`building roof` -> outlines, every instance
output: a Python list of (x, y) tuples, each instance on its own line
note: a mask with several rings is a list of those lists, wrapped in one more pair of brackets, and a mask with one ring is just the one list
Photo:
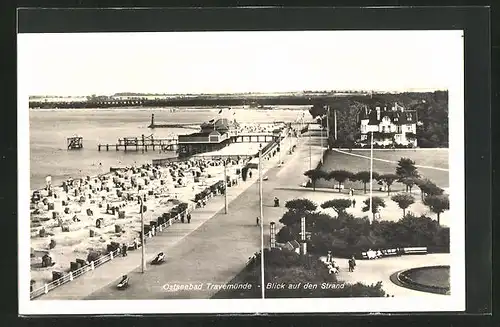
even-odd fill
[(209, 136), (211, 132), (195, 132), (197, 133), (193, 133), (184, 135), (178, 135), (181, 137), (207, 137)]
[(213, 122), (211, 121), (204, 123), (200, 126), (202, 130), (207, 130), (207, 129), (220, 131), (224, 133), (233, 127), (235, 127), (235, 123), (225, 118), (221, 118)]
[(382, 120), (386, 117), (388, 117), (394, 125), (412, 124), (417, 123), (417, 119), (418, 119), (416, 110), (404, 110), (403, 108), (399, 109), (393, 109), (391, 110), (384, 107), (379, 109), (380, 111), (380, 119), (377, 119), (377, 109), (372, 109), (362, 110), (359, 115), (359, 120), (364, 120), (368, 119), (368, 125), (379, 125)]

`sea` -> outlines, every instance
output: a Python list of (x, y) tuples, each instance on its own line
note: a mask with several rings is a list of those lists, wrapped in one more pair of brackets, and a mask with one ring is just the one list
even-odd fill
[[(164, 152), (150, 150), (146, 152), (138, 151), (116, 151), (114, 147), (107, 151), (102, 149), (98, 151), (98, 144), (116, 144), (119, 138), (148, 136), (152, 134), (157, 138), (174, 136), (196, 132), (198, 130), (183, 128), (158, 128), (153, 130), (148, 128), (151, 120), (151, 114), (155, 114), (155, 123), (188, 123), (196, 124), (219, 118), (226, 118), (244, 123), (261, 123), (277, 121), (293, 122), (306, 112), (305, 117), (311, 118), (305, 108), (261, 110), (257, 109), (224, 109), (222, 115), (219, 108), (153, 108), (144, 108), (136, 109), (128, 108), (126, 109), (31, 109), (29, 113), (30, 171), (30, 189), (38, 189), (45, 186), (47, 176), (51, 176), (52, 184), (58, 185), (69, 178), (79, 178), (87, 176), (95, 176), (109, 172), (110, 167), (121, 167), (151, 163), (153, 159), (176, 157), (176, 153), (172, 151)], [(83, 136), (83, 149), (77, 150), (67, 150), (67, 138), (73, 136)]]

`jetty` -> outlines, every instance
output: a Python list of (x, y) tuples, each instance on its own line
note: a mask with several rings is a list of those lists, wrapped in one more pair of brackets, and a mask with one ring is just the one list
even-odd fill
[(165, 123), (160, 124), (156, 124), (154, 120), (154, 114), (152, 114), (151, 119), (151, 124), (147, 127), (151, 129), (160, 128), (180, 128), (195, 129), (199, 129), (199, 125), (201, 125), (201, 123), (177, 123), (163, 124)]
[(108, 151), (113, 148), (117, 151), (123, 150), (126, 151), (139, 151), (146, 152), (149, 150), (176, 151), (178, 147), (178, 137), (156, 138), (152, 134), (148, 136), (142, 135), (139, 137), (126, 137), (118, 139), (117, 144), (98, 144), (98, 151), (104, 150)]
[(67, 138), (67, 149), (69, 150), (82, 149), (83, 147), (83, 137), (79, 136), (73, 136), (75, 137), (71, 137)]

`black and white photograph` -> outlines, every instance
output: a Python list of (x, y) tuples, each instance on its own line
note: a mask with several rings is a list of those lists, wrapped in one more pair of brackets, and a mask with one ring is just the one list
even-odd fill
[(460, 311), (465, 309), (464, 93), (464, 40), (462, 30), (265, 31), (86, 33), (18, 33), (19, 289), (20, 311), (26, 314), (277, 312)]

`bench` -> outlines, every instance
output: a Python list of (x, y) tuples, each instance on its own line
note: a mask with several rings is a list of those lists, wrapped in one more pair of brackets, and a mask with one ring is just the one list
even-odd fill
[(380, 250), (381, 256), (377, 255), (378, 251), (373, 250), (371, 251), (361, 252), (361, 258), (366, 260), (379, 258), (386, 257), (397, 256), (402, 254), (409, 255), (414, 255), (421, 254), (423, 255), (428, 253), (427, 247), (405, 247), (407, 248), (390, 249), (386, 249)]
[(427, 247), (411, 247), (407, 248), (403, 248), (403, 253), (406, 254), (410, 255), (413, 254), (427, 254)]
[(380, 254), (379, 255), (378, 250), (367, 251), (365, 252), (361, 252), (361, 258), (364, 259), (374, 259), (386, 257), (396, 256), (400, 254), (400, 253), (399, 249), (391, 248), (393, 249), (384, 249), (380, 250)]

